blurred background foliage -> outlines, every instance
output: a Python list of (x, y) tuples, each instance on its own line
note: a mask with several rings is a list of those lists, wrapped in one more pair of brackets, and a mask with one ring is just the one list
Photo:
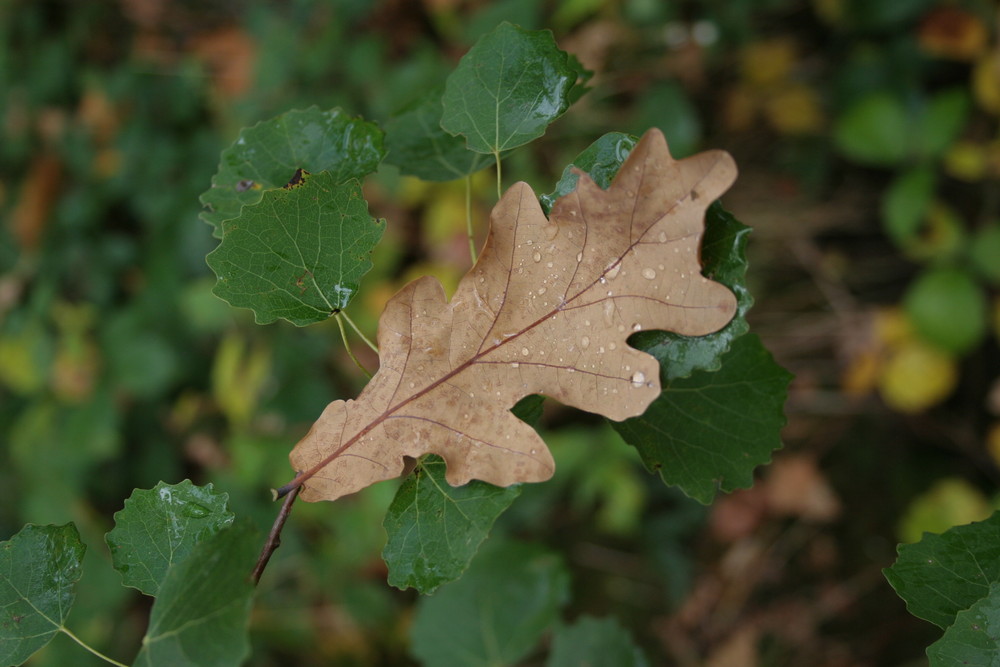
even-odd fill
[[(778, 360), (795, 373), (783, 450), (753, 488), (703, 507), (660, 485), (609, 429), (551, 404), (542, 422), (560, 468), (553, 482), (529, 487), (493, 531), (547, 544), (561, 553), (573, 572), (567, 621), (582, 613), (617, 616), (657, 665), (921, 665), (923, 648), (937, 636), (930, 625), (909, 617), (879, 573), (894, 557), (894, 543), (986, 516), (996, 505), (1000, 455), (1000, 132), (1000, 52), (996, 4), (989, 0), (581, 0), (252, 2), (248, 0), (3, 0), (0, 14), (0, 536), (12, 535), (24, 523), (76, 522), (90, 547), (71, 628), (113, 656), (133, 655), (149, 604), (120, 586), (101, 538), (131, 489), (189, 478), (230, 493), (234, 511), (267, 527), (274, 515), (268, 489), (288, 480), (287, 452), (330, 399), (355, 396), (364, 383), (330, 327), (254, 326), (252, 318), (216, 299), (204, 257), (215, 245), (209, 228), (198, 220), (198, 198), (239, 129), (291, 108), (337, 106), (380, 122), (443, 78), (476, 38), (506, 18), (527, 28), (552, 28), (560, 45), (596, 72), (592, 90), (537, 143), (511, 156), (503, 174), (547, 193), (571, 158), (604, 132), (663, 128), (676, 156), (715, 146), (732, 152), (742, 177), (724, 203), (754, 230), (750, 277), (757, 304), (748, 319)], [(386, 586), (381, 519), (396, 487), (387, 482), (336, 504), (299, 505), (261, 588), (254, 619), (255, 665), (406, 664), (415, 596)], [(416, 274), (433, 273), (452, 286), (468, 266), (462, 185), (417, 183), (385, 167), (365, 185), (373, 213), (390, 222), (352, 315), (370, 334), (387, 297)], [(79, 649), (60, 638), (34, 660), (38, 665), (89, 664)], [(475, 216), (482, 237), (492, 200), (489, 174), (476, 185)]]

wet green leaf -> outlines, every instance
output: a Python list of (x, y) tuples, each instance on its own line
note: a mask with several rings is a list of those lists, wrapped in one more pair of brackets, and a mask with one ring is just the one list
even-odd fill
[(75, 599), (75, 586), (82, 573), (81, 564), (86, 547), (82, 544), (76, 527), (71, 523), (61, 526), (26, 525), (8, 541), (0, 542), (0, 665), (19, 665), (44, 646), (61, 630)]
[(239, 217), (224, 222), (224, 240), (206, 259), (219, 278), (214, 293), (235, 306), (253, 309), (257, 323), (266, 324), (281, 318), (301, 326), (325, 320), (335, 312), (344, 309), (359, 289), (361, 277), (372, 268), (371, 254), (385, 227), (385, 221), (371, 218), (359, 184), (356, 179), (340, 184), (333, 173), (304, 174), (299, 185), (266, 192), (259, 205), (244, 208)]
[(243, 130), (234, 144), (224, 151), (210, 189), (201, 195), (201, 202), (207, 207), (200, 217), (214, 227), (214, 236), (223, 238), (222, 222), (238, 217), (243, 206), (258, 204), (265, 192), (285, 186), (299, 168), (314, 174), (329, 171), (334, 183), (342, 183), (352, 179), (360, 179), (376, 170), (384, 155), (382, 132), (376, 124), (348, 116), (340, 109), (324, 111), (312, 106), (304, 110), (293, 110)]
[(569, 575), (559, 557), (538, 545), (501, 543), (484, 550), (461, 579), (443, 587), (434, 595), (420, 601), (410, 633), (413, 654), (424, 663), (438, 667), (466, 667), (516, 664), (528, 654), (555, 620), (569, 593)]
[(963, 667), (971, 665), (1000, 665), (1000, 583), (994, 583), (990, 585), (988, 594), (974, 603), (970, 608), (957, 613), (954, 624), (947, 628), (942, 638), (928, 647), (927, 652), (930, 667)]
[(910, 613), (943, 628), (953, 625), (958, 614), (991, 595), (992, 588), (1000, 582), (1000, 513), (994, 513), (991, 517), (983, 521), (952, 528), (941, 534), (926, 533), (919, 543), (899, 545), (897, 561), (882, 572), (896, 592), (905, 602)]
[(578, 62), (573, 62), (567, 53), (559, 50), (550, 31), (529, 31), (505, 22), (490, 33), (482, 37), (462, 59), (447, 81), (443, 99), (442, 128), (453, 135), (465, 135), (469, 150), (491, 154), (515, 148), (543, 135), (548, 125), (565, 112), (571, 102), (571, 95), (580, 73)]
[(243, 663), (250, 652), (248, 629), (254, 587), (249, 578), (259, 544), (259, 534), (239, 524), (212, 535), (195, 546), (187, 559), (171, 567), (163, 580), (151, 612), (148, 630), (142, 642), (142, 648), (133, 665), (137, 667), (234, 667)]
[(443, 90), (435, 90), (428, 93), (395, 115), (385, 126), (387, 155), (386, 162), (397, 166), (402, 174), (414, 176), (429, 181), (449, 181), (477, 172), (492, 163), (482, 154), (469, 150), (464, 139), (445, 132), (440, 125), (443, 109), (441, 99)]
[(592, 180), (603, 189), (607, 189), (623, 163), (639, 140), (633, 135), (618, 132), (613, 132), (603, 135), (577, 156), (564, 170), (553, 192), (538, 197), (547, 216), (556, 200), (575, 190), (578, 180), (578, 175), (574, 170), (579, 170), (589, 175)]
[(171, 567), (180, 563), (188, 557), (198, 543), (232, 523), (235, 517), (227, 508), (228, 494), (214, 492), (211, 484), (201, 487), (193, 485), (188, 479), (172, 486), (161, 481), (151, 490), (138, 489), (125, 501), (124, 509), (114, 514), (115, 527), (105, 535), (115, 569), (120, 572), (124, 584), (135, 588), (148, 595), (156, 596)]
[(588, 616), (582, 616), (571, 625), (560, 627), (554, 634), (552, 648), (546, 667), (577, 667), (584, 665), (591, 667), (644, 667), (649, 664), (642, 652), (634, 643), (628, 632), (613, 618), (596, 618)]
[(665, 362), (661, 359), (661, 380), (663, 391), (642, 416), (612, 424), (627, 442), (637, 448), (647, 468), (659, 473), (665, 483), (677, 486), (691, 497), (703, 503), (710, 503), (717, 491), (727, 492), (752, 485), (754, 468), (770, 460), (771, 452), (781, 446), (779, 432), (785, 421), (783, 407), (791, 375), (777, 364), (755, 335), (749, 334), (735, 340), (723, 358), (720, 369), (714, 372), (698, 371), (685, 378), (670, 379), (664, 370)]
[(460, 487), (451, 487), (445, 479), (446, 463), (438, 456), (428, 456), (402, 484), (385, 517), (384, 526), (389, 538), (382, 555), (389, 568), (389, 584), (402, 589), (412, 587), (425, 594), (431, 593), (441, 585), (459, 578), (466, 569), (497, 518), (521, 493), (520, 485), (503, 488), (476, 480)]

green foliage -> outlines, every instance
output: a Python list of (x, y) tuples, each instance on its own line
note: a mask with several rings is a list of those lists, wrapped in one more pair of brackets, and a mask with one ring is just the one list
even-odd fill
[(133, 664), (146, 667), (167, 666), (234, 666), (242, 664), (250, 652), (248, 631), (254, 587), (248, 576), (259, 545), (260, 535), (243, 525), (237, 524), (197, 542), (186, 559), (169, 568), (160, 587), (150, 615), (149, 626), (140, 652)]
[(115, 514), (115, 528), (105, 536), (115, 569), (122, 575), (123, 583), (151, 596), (157, 596), (162, 583), (173, 565), (187, 559), (196, 545), (207, 537), (231, 525), (236, 516), (227, 509), (228, 494), (214, 492), (211, 484), (199, 488), (187, 480), (171, 486), (163, 482), (148, 490), (137, 489), (125, 503), (124, 509)]
[(223, 153), (211, 187), (200, 199), (207, 208), (201, 217), (214, 227), (214, 236), (224, 238), (223, 222), (239, 218), (242, 207), (259, 203), (266, 191), (285, 187), (300, 169), (312, 173), (327, 172), (332, 185), (360, 179), (376, 170), (384, 155), (382, 131), (373, 123), (349, 117), (339, 109), (320, 111), (316, 106), (303, 110), (294, 110), (244, 130), (236, 141)]
[(68, 524), (62, 526), (45, 526), (27, 525), (9, 540), (0, 543), (0, 656), (0, 665), (19, 665), (50, 641), (55, 635), (64, 630), (64, 623), (74, 602), (76, 584), (82, 573), (82, 561), (85, 550), (75, 526)]
[(998, 621), (998, 597), (1000, 590), (1000, 514), (996, 513), (985, 521), (952, 528), (940, 535), (926, 533), (919, 543), (900, 546), (898, 560), (884, 571), (886, 578), (907, 605), (910, 613), (929, 621), (945, 630), (944, 635), (926, 650), (932, 667), (968, 664), (993, 664), (1000, 656), (1000, 647), (992, 630)]
[(721, 360), (719, 371), (696, 371), (686, 378), (670, 379), (665, 371), (660, 371), (664, 392), (642, 415), (614, 425), (625, 440), (637, 448), (648, 469), (659, 473), (664, 482), (680, 487), (689, 496), (706, 504), (712, 501), (718, 491), (728, 492), (753, 485), (753, 468), (770, 460), (771, 452), (781, 446), (778, 433), (785, 420), (782, 408), (791, 375), (777, 364), (755, 335), (746, 335), (736, 340)]
[(546, 667), (575, 667), (581, 665), (628, 667), (646, 667), (649, 663), (627, 632), (612, 618), (597, 618), (583, 616), (570, 625), (558, 628), (554, 634), (551, 652)]
[(911, 285), (904, 299), (905, 308), (915, 328), (928, 341), (947, 351), (958, 353), (967, 352), (980, 342), (986, 330), (986, 301), (978, 282), (969, 272), (959, 268), (938, 268), (928, 270)]
[(584, 172), (597, 184), (605, 190), (609, 187), (614, 177), (639, 139), (635, 136), (618, 132), (613, 132), (603, 135), (577, 156), (564, 170), (553, 192), (539, 197), (543, 210), (548, 214), (557, 199), (573, 191), (576, 187), (578, 180), (577, 170)]
[(214, 293), (233, 305), (253, 309), (258, 323), (267, 324), (281, 318), (300, 326), (322, 321), (345, 308), (359, 289), (361, 277), (372, 267), (370, 256), (385, 227), (385, 221), (371, 218), (359, 184), (355, 179), (339, 184), (337, 175), (325, 171), (317, 174), (303, 175), (298, 185), (265, 193), (258, 205), (244, 207), (240, 217), (223, 222), (224, 237), (222, 243), (207, 257), (208, 264), (220, 278)]
[(448, 78), (442, 101), (444, 111), (440, 127), (454, 135), (464, 135), (469, 149), (480, 153), (495, 154), (515, 148), (541, 136), (549, 124), (564, 113), (569, 105), (581, 71), (565, 52), (558, 49), (550, 32), (529, 31), (505, 22), (478, 41)]
[(413, 654), (425, 663), (443, 667), (456, 666), (515, 664), (529, 653), (556, 619), (569, 594), (569, 575), (558, 556), (540, 546), (510, 542), (502, 542), (479, 554), (463, 578), (442, 588), (434, 595), (420, 601), (411, 631)]

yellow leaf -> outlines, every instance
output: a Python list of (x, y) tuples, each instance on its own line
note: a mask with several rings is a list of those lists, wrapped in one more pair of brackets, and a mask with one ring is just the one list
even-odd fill
[(920, 540), (924, 532), (940, 534), (955, 526), (982, 520), (990, 516), (992, 508), (987, 498), (967, 481), (960, 478), (950, 477), (939, 480), (927, 491), (912, 501), (902, 518), (898, 529), (900, 541), (912, 544)]
[(952, 392), (956, 384), (958, 375), (955, 361), (946, 354), (918, 341), (909, 341), (901, 344), (889, 358), (883, 368), (879, 381), (879, 387), (882, 397), (890, 407), (905, 413), (916, 413), (942, 401)]
[(1000, 50), (995, 50), (979, 60), (974, 67), (972, 77), (972, 85), (975, 98), (978, 103), (983, 109), (996, 114), (1000, 114)]
[(786, 39), (774, 39), (753, 43), (745, 49), (741, 62), (742, 77), (751, 87), (765, 88), (787, 79), (797, 59), (796, 49), (793, 43)]
[(782, 133), (795, 135), (819, 132), (825, 123), (817, 92), (805, 84), (793, 83), (784, 86), (767, 97), (765, 104), (765, 114), (775, 129)]
[(950, 147), (944, 156), (944, 166), (949, 175), (960, 180), (971, 182), (982, 180), (986, 174), (988, 166), (988, 158), (985, 147), (981, 142), (965, 141), (958, 141)]
[(493, 210), (488, 240), (478, 262), (461, 281), (450, 303), (438, 281), (430, 277), (418, 278), (388, 302), (379, 323), (380, 368), (356, 401), (333, 401), (291, 453), (290, 462), (299, 475), (284, 491), (300, 486), (305, 501), (332, 500), (402, 473), (405, 458), (437, 453), (447, 461), (447, 482), (459, 486), (474, 478), (500, 486), (548, 479), (555, 469), (551, 454), (537, 433), (509, 410), (522, 397), (540, 392), (566, 404), (618, 420), (641, 414), (660, 393), (657, 359), (626, 345), (627, 337), (641, 329), (669, 330), (685, 335), (706, 335), (724, 326), (736, 312), (736, 298), (726, 287), (702, 277), (699, 252), (706, 207), (731, 185), (737, 172), (731, 157), (715, 150), (675, 162), (661, 132), (651, 129), (638, 143), (607, 192), (581, 173), (576, 190), (558, 200), (547, 220), (533, 191), (523, 182), (510, 187)]

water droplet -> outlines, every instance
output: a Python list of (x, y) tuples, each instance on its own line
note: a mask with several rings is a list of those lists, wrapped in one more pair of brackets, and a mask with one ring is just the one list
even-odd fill
[(616, 327), (619, 332), (623, 332), (625, 331), (625, 327), (624, 324), (620, 324)]
[(554, 223), (550, 223), (543, 228), (543, 232), (548, 240), (552, 240), (558, 235), (559, 229), (558, 225)]
[(576, 260), (578, 263), (583, 261), (583, 253), (581, 252), (579, 252), (576, 257)]
[(540, 287), (537, 291), (537, 294), (540, 296), (544, 294), (547, 290), (548, 289), (544, 287)]
[(615, 342), (614, 344), (613, 342), (609, 344), (609, 349), (613, 351), (614, 350), (618, 347), (617, 346)]
[(610, 326), (614, 324), (614, 319), (615, 305), (614, 301), (609, 300), (604, 303), (604, 313), (603, 311), (604, 321), (606, 326)]
[(541, 254), (537, 251), (535, 251), (532, 256), (533, 261), (537, 263), (538, 262), (540, 262), (541, 258)]
[(522, 356), (528, 356), (530, 353), (528, 348), (524, 347), (521, 351)]
[(591, 326), (591, 322), (589, 319), (585, 319), (584, 322), (584, 326), (589, 327)]
[(599, 355), (600, 354), (602, 354), (606, 351), (605, 350), (604, 346), (600, 346), (598, 350)]
[(463, 416), (464, 419), (469, 419), (469, 414), (467, 413), (466, 412)]
[(608, 279), (613, 279), (617, 277), (621, 270), (621, 263), (620, 261), (607, 270), (606, 275)]
[(607, 283), (607, 279), (602, 275), (599, 280), (599, 281), (601, 284), (605, 284)]
[(415, 383), (413, 382), (409, 382), (408, 385), (411, 389), (415, 387)]
[(590, 338), (587, 336), (583, 336), (580, 341), (580, 346), (584, 349), (588, 348), (590, 344)]
[(646, 268), (642, 270), (641, 274), (645, 279), (652, 280), (656, 278), (656, 271), (651, 268)]
[(519, 368), (519, 363), (517, 362), (513, 362), (512, 364), (511, 362), (511, 367), (515, 369)]
[(210, 509), (200, 504), (190, 502), (183, 505), (181, 509), (181, 513), (186, 516), (192, 518), (203, 518), (208, 516), (212, 513)]
[(534, 455), (537, 453), (537, 450), (533, 448), (533, 449), (530, 450), (530, 452), (533, 456)]
[(632, 325), (632, 330), (635, 331), (641, 331), (642, 329), (642, 325), (638, 323), (636, 323)]
[(645, 375), (641, 371), (637, 371), (632, 375), (631, 380), (632, 384), (636, 387), (642, 386), (645, 382)]
[(667, 237), (666, 232), (662, 231), (659, 234), (658, 238), (661, 243), (663, 243), (667, 241)]

